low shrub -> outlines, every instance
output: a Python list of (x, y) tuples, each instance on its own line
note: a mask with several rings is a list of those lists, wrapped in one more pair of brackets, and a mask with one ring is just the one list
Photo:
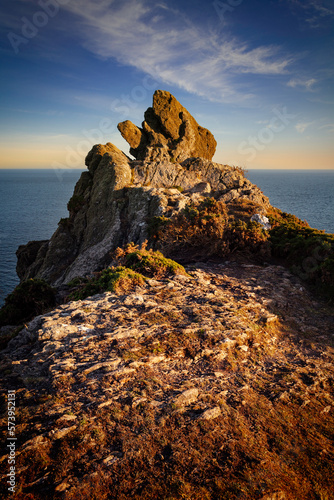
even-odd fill
[(7, 325), (17, 325), (30, 320), (35, 316), (44, 313), (56, 304), (56, 298), (55, 291), (46, 281), (37, 279), (30, 279), (19, 284), (11, 294), (9, 294), (5, 300), (5, 304), (0, 311), (0, 326)]
[(246, 198), (242, 198), (231, 202), (227, 205), (229, 219), (241, 220), (246, 222), (255, 214), (261, 212), (262, 208), (260, 205)]
[(183, 266), (173, 260), (166, 258), (160, 251), (154, 251), (151, 249), (147, 250), (146, 247), (147, 241), (140, 248), (132, 243), (128, 244), (124, 249), (118, 248), (114, 254), (118, 264), (127, 267), (148, 277), (160, 278), (168, 276), (168, 275), (187, 274)]
[(93, 295), (107, 291), (110, 291), (118, 293), (127, 293), (135, 288), (136, 286), (140, 286), (144, 284), (145, 278), (140, 274), (123, 266), (116, 267), (111, 267), (105, 269), (100, 272), (96, 273), (94, 277), (89, 279), (83, 280), (79, 287), (69, 295), (69, 300), (80, 300)]
[(187, 206), (180, 212), (169, 219), (163, 217), (152, 219), (150, 226), (150, 236), (166, 255), (176, 259), (185, 258), (200, 258), (212, 256), (225, 257), (232, 253), (239, 252), (244, 254), (257, 253), (262, 257), (270, 252), (267, 242), (268, 235), (262, 228), (260, 224), (250, 221), (250, 217), (259, 210), (259, 206), (244, 200), (236, 201), (228, 206), (224, 203), (213, 198), (206, 198), (198, 204), (193, 203)]
[(334, 235), (310, 227), (307, 222), (300, 220), (295, 216), (276, 209), (269, 217), (272, 228), (270, 232), (270, 239), (273, 257), (274, 256), (284, 259), (294, 273), (314, 287), (316, 291), (333, 301), (334, 295)]

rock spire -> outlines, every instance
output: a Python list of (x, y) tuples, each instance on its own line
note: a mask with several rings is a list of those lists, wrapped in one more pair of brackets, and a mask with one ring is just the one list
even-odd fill
[(157, 90), (153, 96), (153, 106), (147, 109), (145, 113), (145, 119), (142, 124), (142, 128), (138, 127), (128, 120), (118, 124), (118, 128), (124, 139), (130, 144), (130, 152), (136, 159), (143, 160), (161, 160), (166, 159), (180, 162), (190, 157), (201, 157), (205, 159), (211, 160), (215, 152), (217, 144), (214, 137), (210, 131), (200, 126), (187, 110), (178, 102), (176, 98), (167, 91)]

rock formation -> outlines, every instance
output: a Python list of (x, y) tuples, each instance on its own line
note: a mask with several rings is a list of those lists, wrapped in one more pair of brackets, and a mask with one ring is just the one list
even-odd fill
[(158, 90), (153, 97), (153, 108), (148, 108), (145, 114), (145, 120), (142, 124), (142, 128), (138, 128), (132, 122), (128, 120), (119, 124), (118, 128), (124, 138), (130, 145), (130, 152), (136, 159), (143, 160), (154, 160), (171, 159), (179, 162), (191, 157), (199, 157), (211, 160), (216, 150), (216, 142), (212, 134), (206, 129), (198, 125), (196, 121), (190, 114), (169, 92)]
[(130, 152), (138, 159), (132, 160), (115, 146), (110, 143), (94, 146), (85, 159), (88, 171), (83, 172), (75, 187), (73, 195), (68, 204), (69, 218), (60, 220), (58, 228), (49, 241), (32, 242), (20, 247), (17, 252), (18, 261), (17, 272), (20, 279), (41, 278), (56, 286), (66, 283), (78, 276), (82, 276), (103, 268), (110, 263), (110, 252), (131, 241), (138, 245), (148, 238), (148, 223), (154, 217), (163, 215), (169, 217), (193, 201), (209, 195), (226, 203), (238, 199), (249, 199), (262, 207), (263, 215), (269, 206), (269, 201), (258, 188), (245, 178), (241, 170), (211, 162), (217, 144), (209, 131), (199, 126), (186, 109), (168, 92), (156, 91), (153, 98), (153, 107), (146, 111), (142, 130), (128, 121), (119, 124), (120, 131), (130, 144)]

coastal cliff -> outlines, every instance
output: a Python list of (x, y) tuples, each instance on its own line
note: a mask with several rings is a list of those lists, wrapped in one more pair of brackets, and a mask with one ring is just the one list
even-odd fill
[[(272, 207), (267, 197), (246, 178), (242, 169), (212, 162), (216, 141), (169, 92), (156, 91), (141, 128), (126, 120), (118, 128), (130, 146), (131, 159), (112, 144), (95, 145), (86, 157), (87, 170), (81, 176), (68, 204), (69, 218), (61, 220), (57, 230), (49, 241), (33, 241), (19, 248), (17, 269), (21, 282), (0, 312), (1, 371), (2, 389), (15, 398), (15, 467), (9, 471), (9, 452), (4, 448), (0, 457), (1, 495), (6, 498), (10, 481), (14, 481), (13, 500), (34, 499), (195, 500), (314, 500), (331, 498), (334, 455), (333, 336), (334, 236), (310, 228), (307, 223)], [(8, 429), (7, 415), (0, 422)]]

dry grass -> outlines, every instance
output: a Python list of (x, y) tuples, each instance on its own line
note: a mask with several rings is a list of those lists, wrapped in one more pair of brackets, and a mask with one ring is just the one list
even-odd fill
[[(165, 498), (201, 500), (206, 499), (259, 499), (267, 492), (284, 491), (288, 498), (299, 500), (331, 498), (333, 447), (332, 448), (333, 429), (327, 421), (318, 417), (319, 407), (301, 408), (298, 404), (281, 402), (271, 403), (268, 398), (251, 389), (242, 394), (242, 401), (235, 400), (219, 402), (223, 415), (213, 421), (200, 421), (190, 414), (171, 409), (162, 421), (157, 421), (151, 407), (144, 402), (135, 408), (123, 401), (111, 409), (89, 414), (78, 429), (57, 442), (50, 448), (29, 450), (21, 454), (17, 466), (35, 465), (26, 469), (20, 476), (21, 485), (33, 484), (46, 471), (50, 472), (42, 488), (26, 487), (13, 498), (55, 498), (112, 499), (116, 500)], [(143, 373), (143, 378), (138, 378), (136, 393), (140, 395), (144, 386), (146, 393), (157, 389), (155, 381)], [(72, 490), (62, 495), (54, 493), (54, 487), (67, 477), (74, 477), (71, 482)], [(112, 453), (116, 459), (110, 466), (104, 465), (103, 460)]]
[[(201, 355), (200, 370), (202, 374), (221, 370), (229, 380), (229, 389), (224, 395), (213, 390), (214, 386), (203, 379), (200, 396), (196, 404), (189, 408), (183, 408), (173, 403), (175, 388), (166, 389), (156, 368), (143, 368), (123, 386), (124, 396), (108, 408), (86, 410), (81, 413), (78, 428), (49, 445), (24, 450), (18, 457), (17, 466), (23, 469), (19, 476), (20, 490), (13, 496), (14, 500), (51, 498), (76, 499), (174, 499), (208, 500), (223, 499), (260, 499), (268, 492), (283, 491), (290, 500), (314, 500), (331, 498), (334, 429), (332, 418), (324, 418), (322, 411), (326, 402), (315, 397), (309, 405), (303, 405), (303, 393), (297, 393), (286, 400), (284, 396), (285, 390), (294, 380), (294, 370), (282, 367), (282, 371), (275, 374), (258, 369), (274, 359), (279, 363), (277, 348), (268, 342), (272, 337), (287, 338), (291, 332), (278, 322), (266, 325), (261, 324), (257, 316), (249, 324), (253, 334), (249, 336), (248, 346), (256, 343), (260, 346), (249, 355), (241, 350), (238, 342), (223, 350), (227, 357), (217, 362), (209, 356), (201, 356), (202, 350), (212, 348), (224, 338), (224, 334), (211, 336), (202, 328), (183, 332), (179, 329), (185, 319), (181, 315), (175, 327), (175, 318), (168, 321), (168, 330), (162, 331), (160, 336), (149, 337), (119, 346), (123, 353), (123, 359), (131, 361), (153, 354), (163, 354), (170, 356), (182, 348), (186, 359), (196, 360)], [(30, 394), (26, 401), (30, 404), (23, 418), (26, 423), (36, 418), (43, 423), (43, 412), (55, 401), (44, 397), (41, 403)], [(221, 416), (209, 421), (197, 419), (207, 406), (221, 408)], [(66, 405), (66, 394), (74, 380), (62, 381), (52, 389), (63, 398), (62, 405)], [(163, 411), (158, 415), (149, 401), (154, 401), (159, 391), (164, 393)], [(236, 324), (249, 318), (251, 311), (242, 307), (234, 312)], [(56, 492), (55, 486), (69, 481), (65, 492)], [(106, 385), (114, 383), (113, 377), (105, 374)], [(194, 387), (189, 379), (181, 390)], [(29, 425), (22, 433), (29, 433)]]
[(268, 254), (270, 248), (266, 242), (268, 236), (257, 223), (250, 222), (250, 217), (260, 208), (253, 203), (246, 200), (237, 201), (228, 205), (213, 198), (207, 198), (197, 204), (191, 204), (170, 219), (161, 218), (152, 222), (152, 237), (165, 254), (177, 260), (195, 260), (212, 256), (225, 257), (233, 253), (256, 254), (262, 258)]

